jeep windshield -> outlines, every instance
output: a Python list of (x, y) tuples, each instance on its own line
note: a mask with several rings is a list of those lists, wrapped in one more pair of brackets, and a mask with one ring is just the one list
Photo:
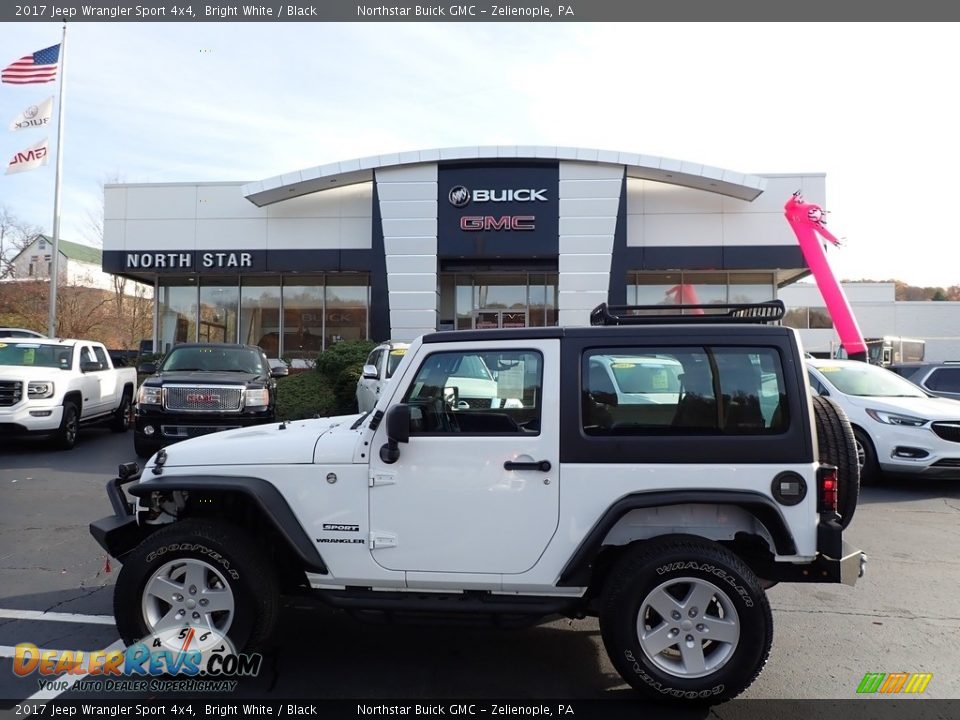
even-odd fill
[(260, 354), (253, 349), (241, 347), (234, 348), (206, 347), (182, 347), (172, 349), (164, 360), (160, 369), (161, 372), (232, 372), (248, 374), (260, 374), (264, 371)]
[(42, 344), (30, 342), (8, 342), (0, 341), (0, 365), (26, 367), (44, 367), (66, 369), (70, 369), (72, 365), (73, 346), (64, 344)]

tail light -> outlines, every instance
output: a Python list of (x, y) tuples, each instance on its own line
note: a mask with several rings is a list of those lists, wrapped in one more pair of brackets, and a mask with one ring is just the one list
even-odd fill
[(836, 513), (838, 508), (838, 482), (837, 467), (828, 465), (821, 465), (818, 471), (818, 512), (823, 513)]

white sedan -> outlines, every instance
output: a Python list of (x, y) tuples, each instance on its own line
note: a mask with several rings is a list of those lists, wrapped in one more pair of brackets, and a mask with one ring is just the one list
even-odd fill
[(865, 484), (879, 481), (883, 473), (941, 478), (960, 479), (960, 401), (931, 396), (915, 385), (890, 371), (867, 363), (845, 360), (807, 359), (811, 392), (832, 398), (843, 408), (853, 426), (861, 468), (861, 481)]

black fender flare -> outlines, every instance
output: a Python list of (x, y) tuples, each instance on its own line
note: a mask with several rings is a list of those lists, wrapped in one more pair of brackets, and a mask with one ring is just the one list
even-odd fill
[(166, 493), (179, 490), (192, 491), (201, 491), (214, 494), (228, 492), (239, 493), (249, 498), (303, 564), (306, 570), (327, 575), (328, 570), (321, 556), (280, 491), (270, 482), (261, 478), (248, 476), (194, 475), (155, 477), (143, 480), (129, 487), (128, 492), (137, 497), (146, 496), (155, 491)]
[(632, 493), (621, 498), (608, 508), (584, 538), (561, 572), (557, 587), (586, 587), (590, 585), (594, 561), (600, 550), (604, 539), (617, 522), (630, 511), (637, 509), (692, 504), (734, 505), (741, 508), (753, 515), (769, 532), (774, 542), (777, 553), (781, 555), (793, 555), (797, 552), (794, 538), (780, 510), (772, 499), (762, 494), (749, 491), (701, 490)]

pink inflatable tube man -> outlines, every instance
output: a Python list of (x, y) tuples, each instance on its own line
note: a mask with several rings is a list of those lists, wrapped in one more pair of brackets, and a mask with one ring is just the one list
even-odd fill
[(825, 228), (824, 212), (819, 206), (803, 201), (801, 194), (797, 191), (785, 205), (785, 215), (797, 238), (807, 264), (811, 270), (847, 355), (852, 360), (866, 361), (866, 345), (849, 303), (829, 265), (825, 251), (818, 239), (818, 235), (836, 246), (840, 244), (839, 240)]

